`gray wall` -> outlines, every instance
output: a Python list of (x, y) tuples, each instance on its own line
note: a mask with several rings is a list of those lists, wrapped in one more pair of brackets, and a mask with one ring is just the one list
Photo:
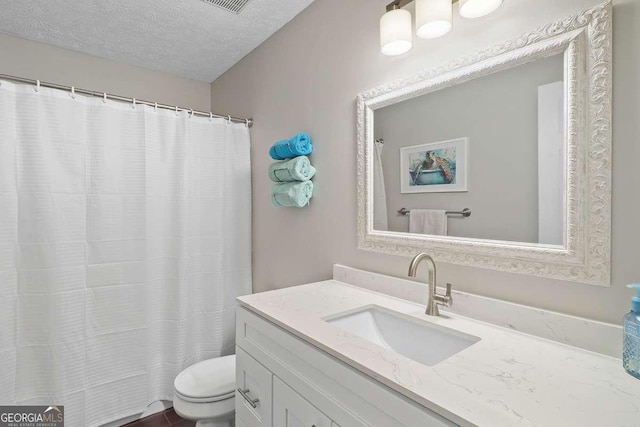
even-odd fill
[(0, 34), (0, 73), (55, 83), (162, 103), (200, 110), (209, 111), (211, 102), (210, 84), (203, 82), (199, 82), (139, 67), (128, 65), (10, 36)]
[[(485, 19), (464, 21), (456, 15), (453, 32), (443, 38), (429, 41), (416, 40), (412, 52), (392, 59), (379, 53), (378, 21), (388, 0), (316, 0), (310, 7), (212, 84), (214, 109), (255, 117), (256, 123), (252, 130), (253, 162), (254, 290), (262, 291), (331, 278), (333, 262), (397, 276), (405, 275), (410, 259), (356, 250), (356, 146), (355, 97), (361, 91), (474, 51), (596, 4), (600, 0), (508, 0), (496, 14)], [(626, 283), (640, 279), (639, 227), (640, 146), (637, 142), (640, 134), (640, 3), (636, 0), (616, 0), (614, 8), (614, 81), (613, 284), (611, 289), (446, 264), (439, 266), (439, 280), (452, 282), (457, 289), (497, 298), (618, 323), (629, 307), (630, 292), (623, 287)], [(305, 129), (314, 137), (316, 150), (311, 158), (318, 170), (315, 195), (310, 206), (304, 209), (275, 209), (270, 206), (267, 168), (270, 162), (267, 151), (272, 142)]]
[[(382, 157), (390, 231), (408, 232), (409, 216), (401, 216), (396, 213), (399, 208), (440, 209), (458, 211), (468, 207), (473, 210), (470, 218), (451, 216), (448, 222), (448, 235), (453, 236), (527, 242), (538, 242), (538, 86), (564, 79), (564, 55), (555, 55), (549, 58), (520, 66), (377, 110), (374, 117), (375, 138), (383, 138), (385, 142)], [(461, 137), (469, 137), (468, 168), (468, 192), (402, 194), (400, 187), (400, 148), (452, 139)], [(403, 171), (403, 178), (409, 180), (409, 172)], [(563, 182), (557, 182), (559, 192)]]

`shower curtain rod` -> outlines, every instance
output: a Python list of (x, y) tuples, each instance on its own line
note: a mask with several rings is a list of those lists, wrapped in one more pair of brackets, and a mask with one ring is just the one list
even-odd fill
[(35, 85), (38, 87), (43, 87), (68, 91), (81, 94), (119, 101), (147, 105), (152, 107), (176, 111), (185, 111), (195, 115), (213, 118), (223, 118), (238, 123), (244, 123), (249, 127), (253, 127), (253, 117), (248, 119), (235, 117), (228, 115), (222, 115), (214, 113), (195, 110), (153, 102), (111, 94), (62, 85), (8, 75), (0, 74), (0, 79), (16, 82)]

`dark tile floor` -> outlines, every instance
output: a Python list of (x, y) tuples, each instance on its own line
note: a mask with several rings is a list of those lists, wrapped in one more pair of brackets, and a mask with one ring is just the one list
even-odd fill
[(172, 408), (167, 410), (125, 425), (127, 427), (192, 427), (196, 425), (195, 422), (185, 420), (179, 417)]

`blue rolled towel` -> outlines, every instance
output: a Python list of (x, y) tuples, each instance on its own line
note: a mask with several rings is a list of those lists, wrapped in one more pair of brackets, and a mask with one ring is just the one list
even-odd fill
[(269, 151), (270, 156), (275, 160), (283, 160), (300, 156), (312, 154), (313, 148), (311, 138), (307, 133), (301, 133), (292, 138), (279, 141), (273, 144)]

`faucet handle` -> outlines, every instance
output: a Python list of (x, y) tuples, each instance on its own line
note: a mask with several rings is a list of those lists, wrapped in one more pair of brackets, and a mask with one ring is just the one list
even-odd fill
[(451, 307), (453, 303), (452, 294), (452, 284), (447, 282), (446, 287), (446, 294), (444, 295), (436, 295), (436, 300), (438, 304), (443, 305), (449, 307)]
[(447, 297), (451, 297), (452, 291), (452, 285), (451, 283), (447, 283), (446, 286), (446, 292), (445, 296)]

